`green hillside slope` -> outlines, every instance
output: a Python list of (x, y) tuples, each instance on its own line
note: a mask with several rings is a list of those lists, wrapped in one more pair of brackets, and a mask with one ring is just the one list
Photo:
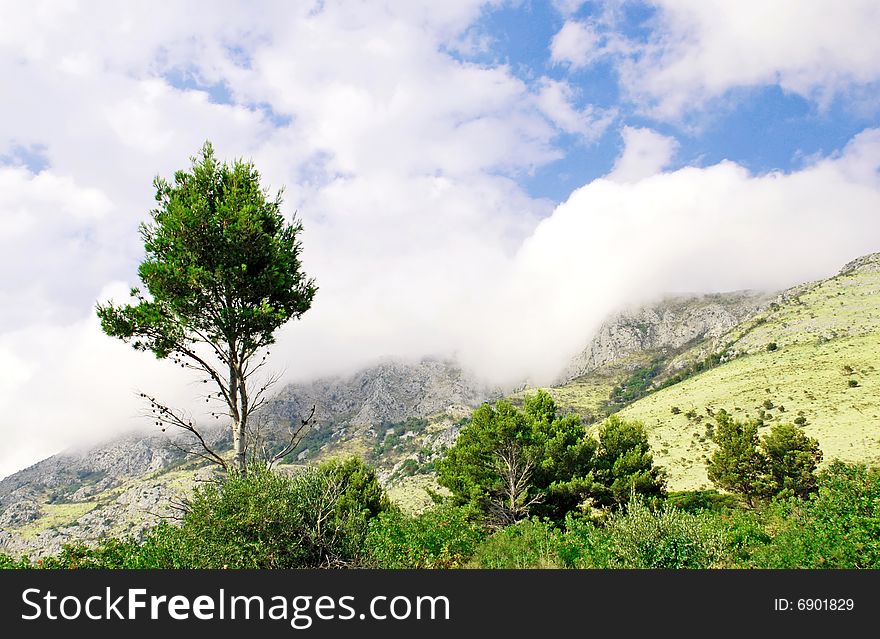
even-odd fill
[[(641, 398), (620, 411), (623, 417), (642, 420), (649, 430), (657, 461), (668, 469), (671, 489), (687, 489), (708, 486), (704, 463), (713, 446), (709, 436), (713, 412), (722, 407), (738, 417), (762, 418), (767, 429), (775, 422), (805, 419), (804, 431), (819, 440), (826, 462), (838, 458), (849, 461), (880, 461), (880, 382), (877, 368), (880, 364), (880, 260), (875, 254), (853, 262), (832, 278), (786, 291), (767, 311), (735, 328), (720, 340), (724, 345), (721, 355), (728, 361)], [(693, 362), (706, 348), (698, 344), (676, 359)]]

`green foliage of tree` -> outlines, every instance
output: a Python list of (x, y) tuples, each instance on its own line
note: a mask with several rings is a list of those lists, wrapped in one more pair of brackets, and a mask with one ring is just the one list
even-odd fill
[(342, 518), (353, 515), (362, 516), (370, 519), (391, 508), (391, 503), (379, 482), (375, 470), (357, 457), (350, 457), (346, 459), (332, 459), (321, 464), (317, 469), (326, 476), (329, 484), (339, 487), (335, 507), (335, 517)]
[(736, 507), (738, 502), (737, 498), (733, 495), (720, 493), (716, 490), (695, 490), (691, 491), (678, 491), (669, 493), (666, 501), (671, 506), (687, 512), (698, 512), (704, 510), (722, 512), (727, 512)]
[(577, 415), (559, 415), (553, 398), (543, 390), (534, 395), (525, 397), (522, 412), (506, 401), (500, 401), (493, 407), (485, 404), (475, 411), (471, 423), (463, 429), (456, 443), (437, 464), (439, 483), (452, 491), (454, 502), (460, 505), (468, 504), (484, 513), (494, 525), (505, 525), (531, 516), (546, 517), (560, 522), (568, 512), (590, 500), (598, 507), (617, 506), (626, 502), (633, 493), (648, 497), (661, 496), (666, 488), (663, 471), (655, 467), (645, 431), (641, 423), (624, 421), (613, 415), (600, 428), (598, 441), (588, 434)]
[(652, 453), (644, 426), (640, 422), (622, 420), (616, 415), (611, 415), (599, 428), (599, 444), (593, 459), (593, 475), (594, 483), (591, 493), (594, 505), (601, 507), (617, 507), (628, 502), (634, 494), (648, 499), (665, 496), (665, 473), (659, 468), (654, 466)]
[(758, 424), (754, 421), (743, 422), (735, 420), (727, 411), (719, 410), (716, 414), (716, 426), (713, 437), (717, 447), (707, 463), (708, 478), (718, 487), (744, 496), (750, 506), (754, 506), (754, 500), (764, 493), (767, 461), (758, 448)]
[(486, 403), (475, 411), (470, 424), (463, 428), (457, 441), (437, 464), (438, 482), (452, 492), (455, 503), (459, 505), (467, 504), (483, 512), (495, 525), (505, 525), (535, 514), (559, 518), (582, 501), (591, 485), (590, 464), (596, 444), (587, 434), (577, 415), (559, 416), (553, 398), (543, 390), (525, 398), (523, 411), (519, 411), (507, 401), (500, 401), (493, 407)]
[(717, 425), (713, 437), (718, 447), (707, 463), (708, 478), (719, 487), (744, 496), (750, 506), (754, 506), (755, 499), (761, 497), (768, 498), (789, 496), (805, 497), (816, 490), (817, 484), (816, 471), (822, 457), (817, 440), (807, 437), (800, 428), (792, 424), (774, 424), (770, 432), (759, 440), (757, 433), (759, 421), (739, 422), (725, 411), (720, 411), (716, 417)]
[(880, 469), (834, 461), (819, 475), (818, 490), (805, 499), (791, 498), (773, 503), (765, 512), (766, 528), (774, 533), (763, 543), (752, 548), (748, 566), (765, 568), (847, 568), (880, 569)]
[(307, 468), (289, 476), (266, 470), (253, 470), (248, 475), (233, 473), (223, 482), (197, 488), (180, 530), (180, 562), (188, 567), (211, 568), (292, 568), (358, 565), (362, 559), (364, 541), (369, 520), (387, 508), (388, 503), (378, 486), (374, 471), (355, 461), (327, 463), (317, 468)]
[(805, 497), (817, 489), (816, 471), (823, 456), (817, 440), (806, 436), (802, 430), (792, 424), (779, 423), (773, 426), (770, 433), (764, 436), (761, 441), (761, 451), (766, 461), (767, 475), (764, 488), (768, 496), (784, 496), (793, 495), (799, 497)]
[[(273, 379), (255, 375), (265, 363), (266, 348), (274, 342), (276, 330), (289, 320), (298, 318), (310, 308), (316, 289), (313, 280), (306, 277), (301, 268), (300, 222), (286, 222), (281, 213), (281, 191), (273, 199), (261, 185), (259, 173), (251, 162), (237, 160), (230, 165), (217, 159), (210, 143), (206, 143), (188, 171), (177, 171), (172, 182), (158, 176), (154, 182), (157, 207), (151, 211), (151, 220), (140, 227), (146, 255), (137, 272), (145, 290), (132, 288), (133, 304), (100, 304), (96, 307), (103, 331), (161, 359), (170, 358), (178, 365), (198, 372), (219, 391), (207, 396), (220, 402), (231, 420), (235, 468), (245, 470), (248, 445), (248, 419), (265, 402), (265, 392)], [(227, 462), (204, 443), (192, 419), (147, 396), (160, 424), (180, 427), (195, 434), (205, 448), (205, 456), (225, 467)]]
[[(855, 568), (880, 569), (880, 469), (835, 461), (819, 474), (817, 490), (803, 498), (788, 496), (750, 510), (724, 503), (719, 509), (704, 508), (698, 503), (718, 497), (705, 491), (687, 497), (697, 509), (689, 513), (670, 502), (652, 507), (639, 499), (594, 518), (572, 510), (562, 524), (531, 517), (487, 535), (470, 509), (444, 504), (415, 516), (391, 507), (365, 522), (358, 516), (370, 511), (372, 489), (353, 491), (364, 495), (363, 502), (338, 510), (318, 507), (301, 490), (317, 495), (345, 494), (344, 485), (330, 480), (333, 471), (312, 469), (314, 483), (297, 486), (284, 477), (254, 472), (246, 477), (232, 474), (240, 482), (233, 490), (251, 495), (228, 500), (228, 506), (206, 505), (217, 498), (221, 486), (203, 487), (209, 496), (201, 509), (195, 508), (179, 527), (164, 523), (149, 531), (144, 539), (104, 539), (96, 546), (68, 545), (54, 555), (37, 560), (0, 555), (0, 568), (27, 569), (151, 568), (300, 567), (335, 565), (398, 568), (453, 568), (470, 566), (500, 568), (570, 567), (575, 568)], [(350, 557), (345, 563), (322, 563), (319, 540), (332, 541), (337, 557)], [(349, 513), (358, 525), (341, 527), (351, 533), (340, 538), (335, 518)], [(373, 481), (353, 483), (368, 488)], [(306, 503), (300, 512), (294, 507)]]

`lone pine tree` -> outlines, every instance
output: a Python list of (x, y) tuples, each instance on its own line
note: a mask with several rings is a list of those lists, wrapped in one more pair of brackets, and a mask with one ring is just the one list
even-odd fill
[[(188, 170), (177, 171), (172, 182), (157, 176), (154, 183), (157, 206), (151, 213), (152, 220), (139, 226), (146, 254), (137, 272), (145, 290), (132, 288), (133, 304), (98, 304), (96, 309), (104, 332), (142, 350), (206, 376), (202, 381), (213, 384), (217, 390), (206, 397), (223, 403), (230, 419), (233, 448), (233, 467), (244, 472), (248, 456), (248, 424), (255, 411), (266, 403), (268, 389), (278, 377), (259, 372), (267, 363), (268, 347), (274, 343), (276, 330), (288, 321), (302, 316), (310, 307), (317, 288), (303, 272), (300, 261), (302, 225), (295, 217), (288, 223), (280, 212), (281, 190), (271, 199), (253, 163), (237, 160), (230, 165), (217, 159), (210, 141), (205, 143)], [(203, 448), (201, 455), (227, 468), (227, 460), (208, 446), (193, 418), (183, 411), (172, 409), (143, 393), (150, 402), (158, 424), (176, 426), (194, 434)]]

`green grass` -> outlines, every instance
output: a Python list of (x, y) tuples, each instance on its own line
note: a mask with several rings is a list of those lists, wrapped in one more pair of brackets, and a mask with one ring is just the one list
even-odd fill
[(61, 528), (69, 525), (98, 506), (97, 502), (92, 501), (88, 502), (41, 504), (42, 516), (17, 530), (24, 539), (34, 538), (42, 532), (52, 528)]

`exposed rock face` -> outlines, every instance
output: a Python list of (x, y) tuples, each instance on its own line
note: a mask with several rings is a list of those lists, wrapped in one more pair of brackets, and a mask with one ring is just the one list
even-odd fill
[(307, 415), (314, 404), (316, 422), (321, 423), (346, 424), (354, 428), (400, 422), (412, 417), (424, 417), (444, 410), (451, 405), (475, 406), (501, 393), (471, 378), (453, 362), (433, 359), (425, 359), (418, 363), (386, 362), (359, 372), (347, 378), (325, 378), (311, 383), (291, 385), (280, 392), (271, 405), (271, 412), (280, 419), (293, 419)]
[(839, 272), (840, 275), (856, 272), (873, 272), (880, 271), (880, 253), (875, 253), (863, 256), (852, 261), (843, 266)]
[(771, 302), (771, 296), (750, 291), (687, 297), (682, 296), (667, 298), (657, 304), (644, 306), (623, 312), (602, 324), (596, 334), (583, 351), (573, 358), (560, 377), (560, 383), (565, 383), (590, 372), (601, 366), (635, 353), (662, 348), (678, 349), (702, 339), (720, 337), (741, 322), (759, 312)]
[(47, 493), (50, 499), (62, 499), (68, 502), (84, 501), (94, 494), (116, 486), (132, 478), (179, 463), (184, 457), (183, 453), (169, 445), (169, 439), (157, 434), (129, 434), (103, 444), (83, 450), (71, 450), (55, 455), (0, 481), (0, 510), (5, 510), (13, 505)]

